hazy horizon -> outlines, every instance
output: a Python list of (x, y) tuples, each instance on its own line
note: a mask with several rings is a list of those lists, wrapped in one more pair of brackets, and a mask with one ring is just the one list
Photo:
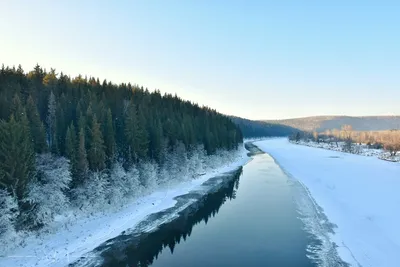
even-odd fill
[(400, 29), (400, 4), (395, 1), (382, 1), (378, 4), (370, 1), (323, 3), (289, 1), (276, 4), (259, 1), (244, 2), (236, 1), (225, 2), (145, 1), (109, 3), (105, 1), (74, 1), (62, 2), (40, 1), (11, 1), (1, 3), (0, 29), (2, 33), (1, 63), (9, 66), (21, 64), (25, 71), (31, 71), (37, 62), (48, 70), (52, 67), (71, 76), (79, 74), (106, 79), (115, 83), (126, 82), (142, 85), (150, 90), (158, 89), (162, 92), (175, 93), (182, 98), (199, 104), (208, 106), (222, 113), (257, 120), (267, 120), (319, 116), (367, 116), (400, 115), (400, 81), (400, 37), (397, 33)]

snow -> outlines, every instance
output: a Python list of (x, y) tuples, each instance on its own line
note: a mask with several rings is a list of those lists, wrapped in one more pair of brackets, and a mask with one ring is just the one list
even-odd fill
[[(199, 187), (207, 180), (220, 174), (234, 170), (248, 162), (247, 150), (241, 148), (234, 159), (230, 158), (224, 163), (213, 169), (208, 167), (206, 173), (195, 179), (186, 180), (180, 183), (171, 184), (148, 195), (138, 198), (121, 209), (117, 211), (100, 213), (83, 218), (74, 219), (73, 215), (60, 218), (56, 218), (53, 226), (57, 231), (37, 237), (31, 235), (24, 241), (25, 246), (16, 249), (10, 254), (0, 259), (0, 266), (18, 266), (22, 267), (35, 266), (65, 266), (81, 257), (88, 252), (92, 250), (102, 243), (120, 234), (125, 230), (135, 227), (138, 223), (146, 218), (150, 214), (161, 211), (174, 206), (176, 202), (175, 197), (185, 194)], [(210, 161), (213, 160), (216, 165), (221, 162), (210, 156)], [(65, 223), (66, 219), (71, 222)], [(59, 224), (57, 227), (57, 219)]]
[[(390, 153), (382, 149), (376, 149), (370, 148), (365, 144), (354, 144), (353, 142), (352, 146), (353, 154), (363, 155), (364, 156), (375, 157), (384, 160), (397, 162), (400, 161), (400, 151), (395, 156), (391, 156)], [(343, 150), (344, 142), (337, 142), (337, 146), (335, 142), (325, 143), (327, 142), (319, 142), (319, 143), (310, 140), (306, 142), (306, 141), (301, 140), (297, 143), (292, 141), (293, 144), (303, 145), (313, 147), (320, 148), (337, 151), (344, 152)]]
[(374, 157), (370, 157), (292, 144), (286, 139), (278, 138), (253, 143), (264, 151), (270, 154), (288, 175), (302, 183), (315, 201), (323, 210), (329, 221), (337, 226), (331, 236), (332, 241), (336, 243), (338, 252), (341, 258), (352, 266), (395, 267), (400, 265), (399, 253), (400, 249), (400, 214), (398, 210), (400, 203), (399, 189), (400, 185), (400, 163), (384, 161)]

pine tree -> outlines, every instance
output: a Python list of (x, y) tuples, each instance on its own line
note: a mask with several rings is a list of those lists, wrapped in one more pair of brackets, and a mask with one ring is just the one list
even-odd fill
[(26, 116), (21, 116), (18, 121), (14, 117), (13, 113), (9, 121), (10, 122), (0, 121), (0, 186), (21, 200), (25, 197), (27, 184), (33, 176), (35, 169), (35, 163), (34, 152), (31, 140), (28, 123)]
[(55, 133), (57, 145), (56, 148), (56, 152), (60, 155), (65, 155), (65, 137), (66, 129), (68, 125), (65, 119), (64, 110), (61, 106), (59, 102), (57, 106), (56, 117), (57, 115)]
[(57, 153), (58, 149), (57, 147), (56, 126), (56, 103), (55, 96), (52, 90), (49, 97), (48, 106), (47, 123), (48, 131), (47, 136), (48, 134), (48, 143), (50, 148), (53, 153)]
[(89, 169), (88, 166), (87, 156), (85, 144), (85, 138), (84, 129), (80, 127), (79, 133), (79, 137), (77, 150), (76, 155), (76, 173), (73, 178), (72, 184), (73, 188), (83, 183), (86, 178), (87, 178)]
[(103, 130), (104, 139), (106, 147), (106, 154), (109, 165), (113, 162), (115, 158), (116, 148), (115, 138), (114, 135), (115, 135), (113, 125), (111, 110), (107, 108), (107, 112), (105, 117), (105, 121), (104, 125)]
[(30, 131), (34, 142), (34, 146), (35, 152), (40, 153), (46, 152), (47, 148), (46, 138), (44, 126), (40, 118), (40, 117), (39, 113), (33, 99), (32, 96), (29, 96), (27, 102), (27, 108), (26, 106), (27, 114), (30, 126)]
[(93, 115), (92, 120), (90, 132), (90, 146), (88, 156), (90, 169), (94, 171), (100, 171), (104, 169), (105, 167), (105, 157), (106, 159), (103, 137), (100, 129), (100, 125), (97, 121), (97, 119), (96, 115)]
[(132, 162), (138, 162), (139, 158), (144, 158), (147, 154), (147, 146), (148, 142), (146, 130), (138, 117), (136, 106), (132, 103), (130, 103), (127, 113), (125, 121), (125, 129), (124, 127), (125, 138), (128, 148), (127, 155), (128, 159)]
[(24, 108), (21, 102), (20, 98), (18, 94), (15, 94), (12, 100), (11, 108), (10, 113), (11, 114), (13, 115), (15, 120), (18, 121), (24, 120), (22, 119), (27, 116)]
[(65, 142), (66, 148), (66, 155), (71, 161), (74, 159), (75, 155), (75, 150), (77, 146), (76, 138), (76, 134), (74, 124), (71, 122), (70, 126), (68, 126), (66, 134), (66, 138)]
[(161, 148), (162, 144), (163, 134), (162, 128), (160, 120), (157, 118), (153, 120), (153, 121), (149, 128), (149, 156), (158, 162), (162, 161), (161, 160)]
[(146, 159), (148, 153), (149, 137), (146, 127), (146, 120), (144, 114), (144, 112), (138, 112), (138, 119), (136, 129), (136, 143), (135, 141), (136, 147), (135, 151), (136, 150), (137, 154), (140, 159)]
[(67, 157), (70, 161), (70, 169), (71, 175), (74, 180), (79, 180), (79, 176), (77, 168), (77, 140), (75, 128), (73, 122), (71, 122), (70, 126), (68, 126), (66, 134), (65, 147), (66, 145), (65, 152)]

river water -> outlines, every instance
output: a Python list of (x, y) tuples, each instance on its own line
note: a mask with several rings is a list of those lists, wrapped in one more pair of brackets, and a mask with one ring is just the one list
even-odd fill
[(125, 232), (119, 236), (106, 242), (71, 266), (180, 266), (288, 266), (306, 267), (317, 266), (346, 266), (337, 255), (335, 245), (329, 241), (329, 234), (333, 232), (335, 226), (330, 224), (320, 208), (314, 203), (304, 187), (297, 181), (287, 176), (268, 154), (257, 153), (252, 156), (253, 160), (237, 171), (214, 178), (205, 183), (200, 190), (178, 197), (175, 207), (152, 215), (134, 229)]

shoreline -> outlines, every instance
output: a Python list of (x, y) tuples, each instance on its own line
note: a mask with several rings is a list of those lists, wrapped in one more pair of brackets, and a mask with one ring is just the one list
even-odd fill
[(24, 242), (27, 246), (15, 248), (14, 253), (0, 258), (0, 265), (25, 267), (32, 266), (65, 266), (75, 261), (104, 242), (121, 234), (122, 232), (133, 228), (150, 214), (158, 212), (174, 206), (177, 202), (174, 198), (194, 190), (210, 179), (221, 174), (235, 170), (244, 165), (251, 160), (244, 146), (240, 148), (238, 156), (233, 162), (229, 162), (207, 173), (199, 178), (187, 181), (162, 189), (156, 191), (148, 195), (138, 198), (131, 203), (116, 211), (111, 211), (103, 213), (99, 212), (92, 216), (80, 218), (71, 224), (58, 229), (53, 233), (51, 233), (37, 237), (30, 235)]

